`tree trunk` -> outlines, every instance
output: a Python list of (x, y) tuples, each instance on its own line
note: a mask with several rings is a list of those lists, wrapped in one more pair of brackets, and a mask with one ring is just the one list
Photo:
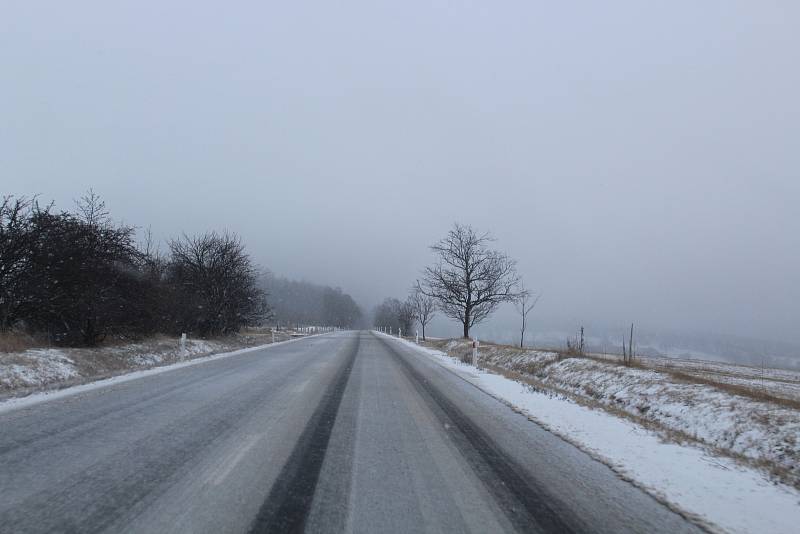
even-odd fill
[(422, 323), (422, 335), (423, 341), (426, 341), (425, 332), (425, 323)]
[(465, 339), (469, 339), (470, 320), (471, 316), (471, 308), (467, 307), (465, 311), (463, 323), (463, 336)]
[(90, 347), (95, 346), (96, 340), (96, 336), (93, 319), (90, 316), (86, 321), (86, 326), (84, 332), (84, 344)]

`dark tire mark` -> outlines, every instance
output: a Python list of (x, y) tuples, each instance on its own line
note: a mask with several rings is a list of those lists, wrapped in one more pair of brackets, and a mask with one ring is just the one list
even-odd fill
[(449, 433), (454, 443), (517, 531), (524, 532), (566, 533), (590, 531), (587, 525), (568, 524), (558, 511), (562, 507), (526, 473), (524, 468), (502, 451), (492, 438), (471, 420), (449, 399), (445, 396), (398, 351), (384, 339), (376, 336), (394, 357), (412, 384), (442, 423), (456, 430)]
[(315, 491), (340, 404), (359, 349), (360, 336), (356, 336), (349, 348), (345, 363), (338, 371), (326, 390), (320, 403), (310, 418), (285, 464), (273, 485), (267, 498), (261, 507), (250, 529), (251, 533), (294, 532), (303, 532), (311, 507)]

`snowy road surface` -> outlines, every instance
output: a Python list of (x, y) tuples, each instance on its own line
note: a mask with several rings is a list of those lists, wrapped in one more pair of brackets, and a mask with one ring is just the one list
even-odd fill
[(347, 332), (312, 338), (215, 360), (0, 412), (0, 532), (9, 532), (383, 532), (696, 532), (697, 528), (580, 451), (546, 431), (414, 349), (367, 332)]

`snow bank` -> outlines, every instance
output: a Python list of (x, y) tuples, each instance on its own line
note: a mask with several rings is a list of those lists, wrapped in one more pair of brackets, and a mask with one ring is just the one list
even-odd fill
[[(609, 466), (622, 476), (662, 500), (709, 525), (731, 532), (776, 533), (795, 533), (800, 523), (800, 492), (791, 487), (773, 482), (759, 470), (742, 466), (730, 459), (715, 457), (703, 448), (664, 442), (659, 435), (627, 419), (614, 416), (604, 411), (583, 406), (562, 397), (534, 390), (528, 386), (496, 374), (474, 368), (438, 351), (421, 347), (407, 341), (396, 340), (429, 356), (464, 379), (489, 394), (513, 406), (544, 427), (575, 445)], [(631, 397), (624, 384), (617, 392), (623, 398)]]

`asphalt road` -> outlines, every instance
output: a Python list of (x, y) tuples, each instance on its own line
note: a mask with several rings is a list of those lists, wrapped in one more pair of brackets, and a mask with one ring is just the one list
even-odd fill
[(317, 337), (187, 367), (42, 403), (0, 414), (0, 531), (5, 532), (421, 532), (696, 532), (697, 528), (577, 449), (493, 399), (413, 349), (367, 332), (350, 332)]

